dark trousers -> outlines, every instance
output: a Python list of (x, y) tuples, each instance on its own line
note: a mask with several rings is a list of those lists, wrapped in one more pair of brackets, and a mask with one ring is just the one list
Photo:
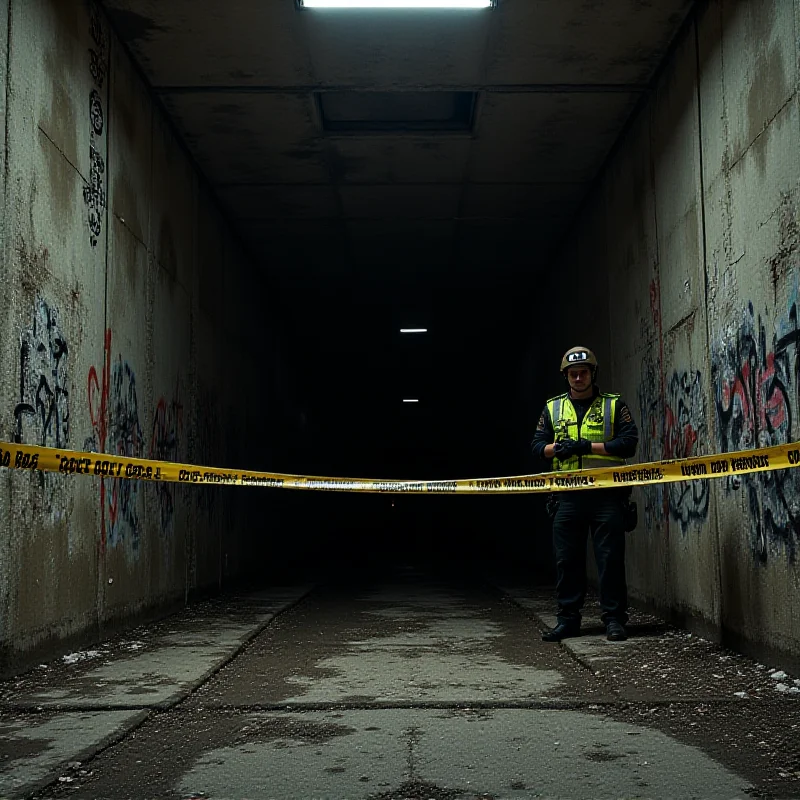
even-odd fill
[(580, 623), (586, 591), (586, 558), (587, 536), (591, 532), (598, 573), (600, 601), (604, 625), (613, 619), (625, 624), (628, 618), (627, 588), (625, 572), (625, 541), (623, 507), (624, 496), (617, 490), (571, 491), (562, 493), (553, 524), (553, 537), (557, 574), (558, 622)]

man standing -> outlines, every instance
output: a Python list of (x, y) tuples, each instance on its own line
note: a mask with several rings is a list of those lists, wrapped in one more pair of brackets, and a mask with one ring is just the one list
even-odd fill
[[(553, 523), (553, 541), (556, 560), (558, 614), (556, 627), (542, 636), (544, 641), (557, 642), (580, 634), (581, 614), (586, 592), (586, 535), (591, 531), (598, 574), (602, 620), (609, 640), (620, 641), (627, 638), (625, 627), (628, 617), (627, 589), (625, 571), (625, 530), (624, 509), (630, 490), (610, 488), (565, 491), (557, 494), (558, 506)], [(534, 456), (552, 461), (555, 471), (571, 471), (608, 466), (619, 466), (634, 455), (638, 441), (638, 431), (627, 406), (618, 395), (601, 393), (597, 387), (597, 361), (592, 351), (584, 347), (575, 347), (566, 352), (561, 363), (561, 370), (568, 385), (567, 392), (548, 401), (539, 421), (531, 446)]]

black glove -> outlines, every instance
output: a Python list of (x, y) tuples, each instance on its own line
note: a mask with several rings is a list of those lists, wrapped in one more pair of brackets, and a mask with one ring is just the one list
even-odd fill
[(562, 461), (565, 461), (578, 453), (579, 444), (580, 443), (570, 438), (565, 438), (554, 444), (554, 457)]
[(554, 446), (554, 456), (561, 461), (566, 460), (574, 456), (583, 455), (587, 455), (591, 453), (591, 442), (583, 439), (576, 441), (570, 438), (566, 438), (558, 442)]

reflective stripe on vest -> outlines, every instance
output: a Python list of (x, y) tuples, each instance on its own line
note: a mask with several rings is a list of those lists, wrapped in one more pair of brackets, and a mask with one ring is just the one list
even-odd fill
[[(555, 434), (555, 443), (568, 437), (575, 440), (583, 439), (593, 442), (606, 442), (613, 439), (617, 395), (609, 394), (600, 394), (594, 400), (585, 415), (579, 429), (577, 412), (570, 398), (566, 395), (559, 396), (548, 401), (547, 405)], [(625, 460), (614, 456), (592, 454), (585, 456), (574, 456), (564, 461), (554, 458), (552, 467), (558, 471), (571, 471), (599, 467), (620, 466), (626, 464)]]

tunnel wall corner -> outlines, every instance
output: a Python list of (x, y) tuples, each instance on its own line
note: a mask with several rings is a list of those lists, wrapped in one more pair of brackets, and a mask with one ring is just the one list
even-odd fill
[[(2, 195), (0, 328), (0, 439), (84, 451), (222, 466), (242, 466), (248, 398), (264, 396), (246, 364), (264, 351), (254, 335), (238, 339), (232, 353), (224, 349), (234, 338), (225, 317), (255, 320), (258, 297), (247, 289), (252, 265), (194, 164), (96, 2), (81, 0), (6, 0), (0, 3), (0, 97), (6, 129), (0, 156)], [(250, 543), (243, 539), (249, 506), (235, 490), (215, 491), (207, 488), (4, 470), (0, 478), (0, 669), (10, 671), (45, 653), (84, 643), (136, 620), (164, 613), (194, 597), (219, 590), (240, 578), (248, 563)]]
[[(584, 214), (576, 222), (567, 241), (604, 241), (591, 270), (606, 275), (610, 366), (602, 386), (624, 394), (640, 428), (639, 462), (748, 449), (799, 440), (800, 338), (797, 315), (800, 278), (800, 107), (798, 99), (798, 3), (708, 1), (699, 4), (596, 184)], [(635, 489), (641, 523), (627, 540), (627, 568), (631, 595), (650, 607), (717, 640), (788, 666), (800, 660), (800, 474), (789, 470)], [(582, 245), (572, 244), (559, 255), (561, 271), (588, 274), (577, 255)]]

